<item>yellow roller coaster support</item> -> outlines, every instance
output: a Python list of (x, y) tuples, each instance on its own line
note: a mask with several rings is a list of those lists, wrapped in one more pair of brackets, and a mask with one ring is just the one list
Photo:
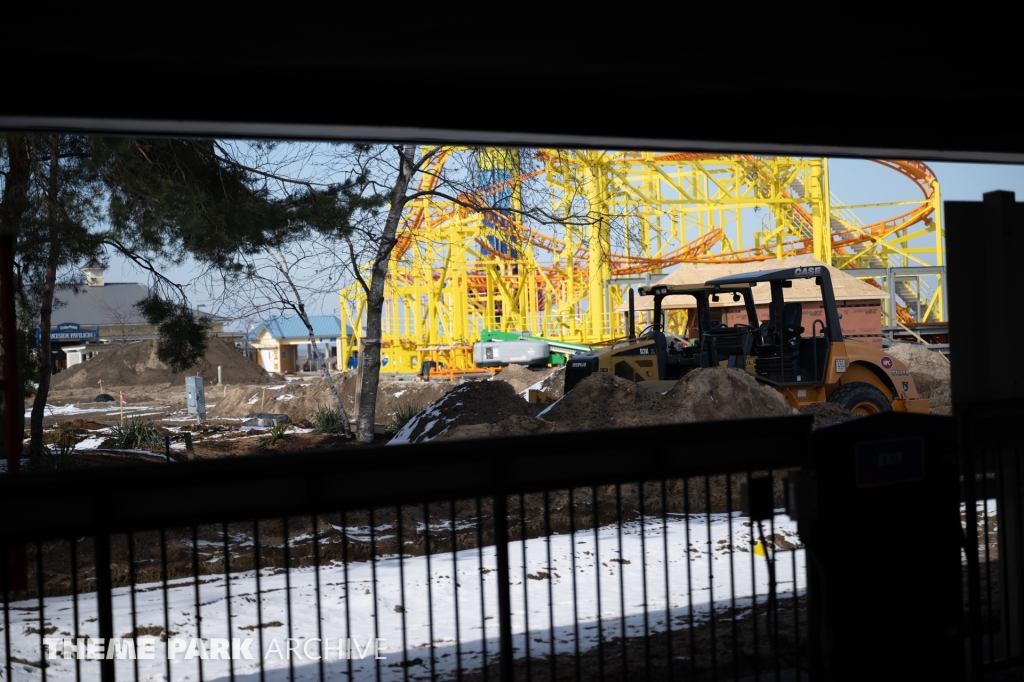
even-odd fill
[[(478, 165), (495, 184), (480, 189), (477, 204), (487, 206), (498, 192), (507, 192), (510, 210), (473, 211), (452, 203), (424, 198), (410, 203), (390, 265), (383, 318), (383, 372), (417, 373), (425, 360), (432, 360), (450, 371), (473, 371), (471, 347), (482, 329), (499, 329), (587, 344), (603, 344), (626, 334), (623, 317), (614, 313), (628, 287), (644, 278), (656, 278), (680, 263), (755, 262), (807, 253), (843, 269), (944, 264), (944, 240), (939, 217), (939, 183), (924, 163), (898, 160), (875, 161), (909, 180), (922, 193), (905, 201), (861, 205), (856, 208), (899, 207), (899, 216), (875, 223), (865, 223), (831, 193), (827, 159), (589, 150), (542, 150), (537, 156), (543, 167), (526, 174), (514, 167), (519, 158), (504, 151), (478, 155)], [(934, 276), (901, 282), (897, 293), (906, 306), (888, 313), (901, 323), (945, 320), (941, 278)], [(355, 284), (340, 291), (342, 324), (358, 331), (342, 343), (342, 357), (349, 356), (365, 323), (365, 298)], [(520, 218), (521, 184), (528, 181), (541, 184), (556, 224), (535, 225)], [(438, 155), (431, 173), (422, 175), (421, 189), (433, 183), (444, 162), (462, 151)], [(685, 327), (685, 317), (676, 315), (669, 325)]]

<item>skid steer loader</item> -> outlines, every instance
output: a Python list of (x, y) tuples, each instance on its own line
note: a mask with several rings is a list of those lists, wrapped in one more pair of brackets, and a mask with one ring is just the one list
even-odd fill
[[(757, 380), (778, 390), (790, 405), (798, 408), (815, 402), (832, 402), (846, 407), (858, 416), (890, 411), (929, 413), (929, 401), (919, 397), (913, 378), (905, 365), (885, 353), (861, 342), (843, 337), (830, 274), (827, 268), (818, 266), (768, 270), (745, 273), (710, 280), (697, 290), (699, 338), (681, 372), (669, 370), (673, 353), (664, 342), (660, 343), (660, 300), (656, 298), (655, 324), (644, 347), (657, 354), (648, 372), (634, 372), (631, 378), (637, 381), (675, 381), (693, 367), (738, 367), (754, 375)], [(825, 319), (814, 320), (809, 330), (803, 326), (802, 303), (785, 301), (785, 290), (791, 288), (793, 279), (813, 279), (820, 290)], [(611, 371), (620, 365), (628, 348), (616, 346), (591, 359), (574, 357), (569, 365), (579, 362), (580, 366), (567, 368), (565, 391), (570, 389), (570, 370), (574, 368), (572, 386), (592, 371)], [(723, 294), (743, 298), (749, 323), (714, 327), (708, 312), (709, 301)], [(752, 286), (767, 285), (771, 291), (768, 319), (760, 322), (753, 304)], [(664, 390), (660, 385), (652, 385), (651, 389)], [(615, 371), (618, 376), (625, 376), (626, 372)]]

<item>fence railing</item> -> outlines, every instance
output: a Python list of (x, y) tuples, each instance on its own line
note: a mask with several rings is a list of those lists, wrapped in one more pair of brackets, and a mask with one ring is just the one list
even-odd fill
[(965, 530), (964, 565), (964, 599), (968, 606), (970, 657), (974, 674), (1024, 666), (1024, 545), (1024, 471), (1024, 437), (1018, 429), (1024, 403), (1017, 401), (1003, 401), (998, 404), (980, 405), (960, 410), (962, 491), (962, 523)]
[[(804, 556), (794, 523), (781, 513), (784, 475), (806, 458), (811, 420), (796, 417), (480, 441), (262, 456), (251, 459), (21, 475), (0, 480), (0, 544), (27, 557), (29, 583), (21, 590), (6, 562), (0, 570), (4, 604), (2, 672), (7, 679), (449, 679), (733, 679), (804, 669), (808, 659)], [(775, 515), (761, 523), (742, 514), (741, 487), (752, 478), (771, 478)]]

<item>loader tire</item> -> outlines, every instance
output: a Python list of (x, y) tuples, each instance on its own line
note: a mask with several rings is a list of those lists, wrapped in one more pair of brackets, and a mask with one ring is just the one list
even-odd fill
[(867, 416), (892, 411), (892, 404), (882, 391), (868, 383), (860, 382), (853, 382), (841, 386), (830, 395), (827, 402), (838, 404), (848, 409), (856, 416)]

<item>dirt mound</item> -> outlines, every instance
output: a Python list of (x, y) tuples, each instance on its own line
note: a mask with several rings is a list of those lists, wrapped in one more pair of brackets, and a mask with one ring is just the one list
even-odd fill
[(433, 439), (437, 441), (463, 439), (501, 438), (514, 436), (535, 435), (549, 433), (554, 430), (554, 425), (540, 419), (519, 415), (514, 415), (497, 423), (463, 424), (447, 431)]
[(503, 381), (475, 381), (463, 384), (429, 406), (410, 420), (395, 436), (389, 444), (419, 443), (431, 440), (446, 432), (462, 426), (479, 424), (494, 425), (512, 416), (534, 417), (536, 408), (518, 396), (511, 384)]
[(565, 378), (565, 367), (564, 365), (552, 370), (540, 383), (536, 388), (557, 399), (562, 397), (564, 388)]
[(521, 393), (529, 387), (544, 380), (554, 370), (549, 368), (534, 370), (528, 368), (520, 365), (509, 365), (493, 376), (491, 380), (500, 381), (504, 381), (511, 384), (517, 393)]
[[(217, 402), (210, 412), (210, 416), (226, 418), (244, 417), (252, 411), (270, 411), (288, 414), (293, 421), (309, 420), (320, 406), (333, 407), (335, 402), (325, 378), (311, 378), (272, 387), (229, 387), (222, 396), (217, 390), (208, 394), (208, 402)], [(453, 389), (457, 385), (447, 382), (381, 381), (378, 388), (375, 422), (385, 423), (401, 408), (421, 410)], [(356, 419), (355, 392), (358, 378), (355, 372), (348, 371), (332, 377), (349, 417)]]
[(636, 383), (605, 373), (597, 373), (586, 377), (567, 394), (539, 414), (539, 418), (554, 423), (559, 431), (577, 431), (640, 426), (673, 421), (665, 411), (662, 397)]
[(673, 422), (712, 421), (790, 415), (797, 411), (788, 405), (780, 393), (757, 382), (752, 375), (738, 368), (721, 368), (693, 369), (664, 395), (665, 400), (675, 411)]
[(921, 397), (929, 398), (931, 402), (931, 414), (951, 414), (952, 405), (951, 400), (950, 381), (951, 371), (949, 361), (939, 353), (917, 344), (901, 343), (894, 343), (885, 351), (892, 357), (900, 361), (910, 370), (919, 393)]
[(153, 340), (139, 342), (102, 351), (89, 361), (79, 364), (59, 373), (52, 378), (52, 386), (56, 389), (72, 389), (98, 386), (100, 380), (107, 387), (133, 386), (165, 384), (184, 384), (184, 377), (197, 374), (203, 377), (207, 386), (212, 386), (217, 380), (217, 367), (221, 366), (223, 381), (227, 384), (265, 384), (272, 379), (261, 367), (250, 361), (222, 339), (212, 338), (205, 356), (197, 365), (182, 372), (174, 372), (157, 357), (157, 341)]
[(812, 429), (816, 429), (844, 422), (854, 418), (849, 409), (838, 404), (825, 402), (821, 403), (813, 403), (800, 409), (800, 413), (812, 415), (813, 419)]

